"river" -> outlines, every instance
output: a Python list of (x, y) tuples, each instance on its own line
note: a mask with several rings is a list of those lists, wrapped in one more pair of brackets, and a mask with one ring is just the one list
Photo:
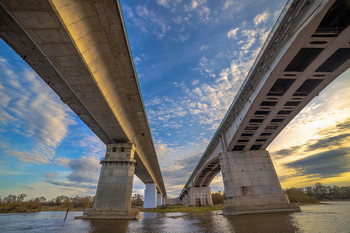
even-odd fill
[(81, 215), (83, 212), (69, 212), (67, 219), (64, 221), (65, 212), (60, 211), (54, 212), (21, 213), (7, 214), (0, 214), (0, 232), (48, 232), (50, 233), (59, 232), (150, 232), (154, 233), (161, 232), (193, 232), (197, 233), (202, 232), (247, 232), (251, 233), (260, 232), (279, 232), (283, 233), (292, 232), (334, 232), (338, 233), (345, 232), (350, 233), (350, 202), (342, 201), (337, 202), (329, 202), (319, 205), (305, 205), (301, 206), (302, 212), (298, 213), (284, 214), (268, 214), (226, 217), (221, 214), (221, 211), (213, 211), (194, 214), (180, 213), (140, 213), (143, 217), (137, 221), (126, 221), (122, 220), (106, 221), (74, 220), (74, 216)]

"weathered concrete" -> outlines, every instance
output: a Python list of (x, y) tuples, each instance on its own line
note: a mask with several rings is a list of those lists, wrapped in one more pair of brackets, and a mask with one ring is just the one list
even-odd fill
[(138, 210), (131, 210), (131, 201), (133, 182), (134, 173), (136, 160), (134, 158), (135, 149), (133, 145), (129, 143), (115, 143), (107, 145), (107, 150), (105, 158), (101, 162), (102, 165), (97, 189), (95, 199), (94, 208), (88, 209), (85, 210), (83, 216), (78, 218), (99, 219), (138, 219)]
[(213, 205), (212, 200), (211, 194), (211, 190), (209, 186), (207, 187), (191, 187), (184, 203), (184, 205), (189, 206), (204, 206)]
[(157, 192), (157, 206), (161, 206), (163, 203), (163, 198), (160, 192)]
[(148, 183), (150, 184), (146, 184), (146, 187), (144, 191), (144, 208), (156, 208), (157, 206), (157, 194), (156, 185), (153, 183)]
[(300, 211), (300, 208), (296, 205), (290, 203), (286, 194), (283, 193), (275, 170), (268, 151), (264, 150), (258, 151), (248, 151), (244, 152), (240, 151), (232, 152), (224, 152), (220, 154), (220, 162), (224, 184), (225, 194), (223, 213), (225, 215), (253, 214), (258, 213), (283, 212), (291, 212)]
[(183, 200), (181, 200), (181, 199), (177, 197), (178, 198), (170, 198), (166, 199), (166, 204), (173, 205), (179, 204), (183, 204)]

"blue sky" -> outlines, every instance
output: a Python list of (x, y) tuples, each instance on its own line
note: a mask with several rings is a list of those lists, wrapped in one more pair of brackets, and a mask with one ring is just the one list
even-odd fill
[[(170, 196), (177, 196), (187, 180), (221, 121), (251, 66), (285, 2), (281, 1), (267, 1), (220, 0), (216, 1), (196, 0), (160, 0), (154, 1), (120, 0), (122, 10), (137, 74), (167, 191)], [(62, 194), (70, 196), (79, 195), (94, 195), (100, 167), (99, 160), (104, 154), (104, 145), (32, 70), (29, 66), (2, 41), (0, 41), (0, 160), (0, 196), (4, 197), (10, 194), (28, 193), (29, 197), (44, 196), (51, 198)], [(350, 185), (349, 137), (350, 133), (350, 83), (348, 70), (326, 89), (299, 114), (268, 148), (272, 155), (283, 188), (306, 186), (318, 181), (330, 184)], [(223, 190), (220, 174), (212, 182), (212, 191)], [(134, 192), (143, 193), (144, 185), (135, 177)]]

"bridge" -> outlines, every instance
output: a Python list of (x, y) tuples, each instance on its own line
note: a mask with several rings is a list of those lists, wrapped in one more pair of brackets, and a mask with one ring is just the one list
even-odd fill
[(131, 199), (134, 173), (146, 185), (145, 196), (145, 208), (153, 208), (161, 204), (162, 198), (166, 198), (166, 192), (150, 131), (133, 63), (118, 0), (72, 0), (68, 1), (58, 0), (32, 0), (24, 2), (20, 0), (0, 0), (0, 37), (33, 68), (36, 72), (79, 117), (106, 145), (107, 149), (105, 158), (101, 162), (102, 166), (93, 209), (86, 209), (83, 218), (138, 218), (138, 211), (131, 209)]
[(266, 148), (286, 126), (305, 106), (337, 77), (350, 67), (350, 2), (345, 0), (294, 0), (287, 3), (277, 21), (238, 93), (219, 127), (180, 194), (179, 198), (186, 205), (212, 205), (210, 186), (212, 180), (221, 170), (225, 192), (225, 202), (223, 210), (224, 215), (234, 215), (256, 213), (300, 211), (299, 207), (292, 205), (282, 190), (270, 156)]

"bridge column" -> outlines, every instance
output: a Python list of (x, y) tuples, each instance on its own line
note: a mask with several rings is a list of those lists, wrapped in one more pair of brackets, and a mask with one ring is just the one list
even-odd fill
[(93, 208), (87, 209), (84, 212), (83, 216), (77, 218), (92, 219), (137, 219), (139, 216), (139, 211), (136, 209), (131, 209), (131, 203), (133, 180), (136, 160), (134, 158), (135, 149), (133, 145), (129, 143), (115, 143), (107, 145), (107, 150), (105, 158), (101, 162), (102, 165)]
[(182, 197), (182, 204), (185, 206), (190, 206), (189, 199), (189, 197), (187, 193), (183, 195), (185, 196)]
[(159, 192), (157, 192), (157, 206), (161, 206), (163, 204), (163, 200), (161, 199), (163, 199), (161, 193)]
[(253, 214), (258, 213), (287, 212), (291, 212), (300, 211), (300, 208), (295, 204), (291, 204), (287, 196), (283, 192), (268, 151), (264, 150), (258, 151), (240, 151), (224, 152), (220, 154), (220, 164), (224, 183), (225, 195), (223, 213), (225, 215)]
[(188, 195), (188, 200), (187, 204), (191, 206), (204, 206), (213, 205), (212, 200), (211, 194), (211, 190), (209, 186), (207, 187), (193, 187), (189, 188)]
[(153, 183), (150, 183), (146, 184), (146, 187), (144, 191), (144, 208), (156, 208), (157, 206), (157, 194), (156, 185)]

